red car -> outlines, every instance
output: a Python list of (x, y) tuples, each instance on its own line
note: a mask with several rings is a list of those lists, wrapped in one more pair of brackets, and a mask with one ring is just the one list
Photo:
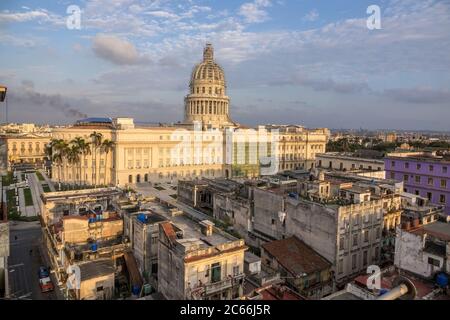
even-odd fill
[(50, 278), (51, 277), (47, 277), (39, 279), (40, 289), (41, 287), (41, 292), (46, 293), (44, 292), (49, 292), (54, 290), (54, 287), (52, 282)]

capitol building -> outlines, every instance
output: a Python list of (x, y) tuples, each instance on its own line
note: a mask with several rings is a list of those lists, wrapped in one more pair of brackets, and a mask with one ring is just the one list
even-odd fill
[[(207, 44), (203, 52), (203, 60), (193, 69), (189, 85), (189, 92), (184, 100), (184, 120), (172, 125), (142, 126), (135, 124), (133, 118), (90, 118), (77, 121), (74, 125), (53, 130), (52, 136), (53, 140), (70, 146), (70, 142), (75, 140), (90, 143), (90, 147), (79, 151), (78, 156), (62, 157), (52, 163), (52, 180), (68, 183), (96, 185), (112, 185), (125, 186), (130, 184), (150, 181), (155, 182), (175, 182), (180, 179), (211, 178), (252, 177), (275, 174), (281, 171), (313, 168), (316, 153), (324, 153), (330, 130), (324, 128), (316, 129), (309, 129), (296, 125), (263, 125), (252, 128), (237, 123), (230, 117), (230, 98), (227, 94), (227, 84), (224, 71), (220, 65), (215, 62), (213, 45)], [(106, 147), (101, 141), (109, 141)], [(59, 152), (55, 146), (53, 153)]]

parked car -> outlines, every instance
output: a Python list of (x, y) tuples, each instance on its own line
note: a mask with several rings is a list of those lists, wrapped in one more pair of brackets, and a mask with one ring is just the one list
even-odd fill
[(46, 293), (44, 292), (49, 292), (54, 290), (54, 287), (52, 282), (50, 278), (51, 277), (45, 277), (47, 278), (43, 278), (39, 279), (40, 289), (41, 287), (41, 292)]
[(49, 271), (47, 267), (41, 266), (40, 265), (38, 272), (39, 279), (41, 279), (49, 277)]

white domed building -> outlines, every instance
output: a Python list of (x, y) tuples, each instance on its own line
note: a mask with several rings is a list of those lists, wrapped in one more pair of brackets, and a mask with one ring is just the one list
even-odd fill
[(189, 86), (190, 92), (185, 99), (185, 116), (184, 123), (191, 124), (195, 121), (201, 121), (204, 127), (221, 127), (235, 125), (232, 121), (229, 114), (229, 109), (230, 99), (226, 93), (227, 88), (225, 74), (221, 66), (214, 61), (214, 49), (211, 44), (207, 44), (203, 53), (203, 61), (195, 66), (192, 72), (191, 78)]
[[(189, 92), (184, 100), (184, 120), (175, 124), (152, 126), (136, 125), (132, 118), (99, 119), (91, 118), (80, 121), (72, 126), (53, 129), (53, 138), (69, 142), (79, 137), (89, 143), (93, 132), (101, 133), (103, 138), (113, 141), (113, 149), (104, 153), (101, 148), (96, 148), (89, 154), (81, 154), (79, 162), (74, 164), (64, 160), (52, 163), (53, 180), (74, 184), (127, 186), (137, 183), (178, 181), (205, 177), (210, 178), (254, 177), (271, 174), (281, 171), (312, 168), (314, 164), (316, 154), (325, 152), (325, 148), (329, 135), (329, 130), (324, 128), (309, 129), (296, 125), (265, 125), (254, 128), (245, 127), (234, 122), (230, 116), (230, 99), (227, 93), (227, 84), (223, 68), (214, 61), (214, 50), (212, 44), (207, 44), (203, 51), (203, 60), (193, 68), (189, 84)], [(269, 171), (266, 163), (270, 163)]]

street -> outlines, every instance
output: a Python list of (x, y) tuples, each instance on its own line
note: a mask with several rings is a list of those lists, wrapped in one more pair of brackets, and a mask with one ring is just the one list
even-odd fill
[[(10, 245), (9, 270), (9, 277), (11, 298), (20, 299), (43, 300), (56, 300), (56, 292), (42, 293), (40, 289), (38, 277), (38, 270), (39, 266), (48, 266), (44, 262), (41, 253), (41, 246), (42, 240), (40, 223), (36, 222), (11, 222), (10, 227)], [(55, 287), (56, 285), (53, 275), (51, 277)]]

